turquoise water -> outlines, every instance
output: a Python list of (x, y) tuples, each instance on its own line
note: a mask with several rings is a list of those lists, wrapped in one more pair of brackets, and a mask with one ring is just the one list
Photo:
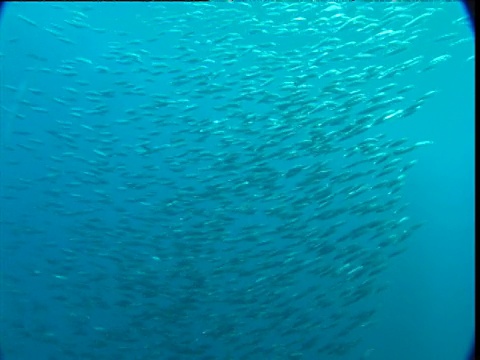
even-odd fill
[(9, 3), (2, 20), (1, 55), (1, 290), (0, 341), (7, 359), (436, 359), (463, 359), (471, 342), (474, 320), (474, 44), (460, 3), (369, 4), (363, 3), (245, 3), (186, 3)]

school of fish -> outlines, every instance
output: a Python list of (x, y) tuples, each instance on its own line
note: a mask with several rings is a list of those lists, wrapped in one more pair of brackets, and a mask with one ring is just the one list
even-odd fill
[[(385, 271), (406, 249), (424, 223), (412, 216), (402, 194), (412, 166), (422, 166), (421, 151), (435, 151), (430, 139), (412, 139), (395, 133), (396, 125), (414, 127), (423, 106), (441, 91), (429, 79), (449, 64), (454, 50), (471, 46), (471, 39), (459, 37), (457, 30), (466, 25), (467, 17), (450, 20), (447, 34), (431, 34), (431, 23), (448, 17), (448, 4), (413, 3), (357, 4), (334, 2), (229, 2), (225, 3), (144, 3), (148, 16), (131, 14), (130, 28), (114, 19), (117, 13), (128, 11), (129, 4), (50, 3), (44, 6), (64, 21), (18, 12), (11, 21), (28, 29), (28, 41), (7, 33), (0, 59), (3, 63), (10, 55), (7, 46), (29, 61), (26, 80), (2, 83), (1, 92), (17, 101), (0, 104), (3, 124), (1, 205), (3, 242), (2, 297), (11, 311), (3, 315), (2, 346), (7, 357), (22, 359), (22, 341), (42, 345), (50, 359), (351, 359), (354, 354), (370, 354), (375, 344), (362, 342), (364, 333), (378, 320), (376, 297), (388, 287)], [(29, 40), (46, 47), (44, 52), (30, 50)], [(111, 20), (101, 23), (101, 9)], [(21, 207), (11, 215), (6, 209)]]

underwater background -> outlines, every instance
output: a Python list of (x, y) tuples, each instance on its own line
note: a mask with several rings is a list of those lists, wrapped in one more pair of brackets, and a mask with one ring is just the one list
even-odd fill
[(464, 359), (472, 340), (474, 325), (474, 45), (468, 19), (460, 3), (426, 2), (401, 3), (331, 2), (135, 3), (8, 3), (0, 25), (0, 117), (1, 121), (0, 198), (0, 340), (5, 359), (390, 359)]

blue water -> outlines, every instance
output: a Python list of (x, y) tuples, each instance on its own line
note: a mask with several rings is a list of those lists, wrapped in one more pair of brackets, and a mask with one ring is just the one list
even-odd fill
[[(217, 39), (223, 32), (244, 32), (247, 26), (228, 19), (215, 31), (204, 18), (226, 4), (200, 11), (197, 18), (181, 28), (193, 31), (191, 43), (163, 30), (182, 23), (182, 16), (191, 4), (164, 4), (171, 18), (165, 20), (154, 4), (8, 3), (0, 27), (1, 72), (0, 77), (1, 132), (0, 205), (0, 342), (6, 359), (238, 359), (233, 342), (204, 340), (200, 335), (213, 312), (228, 320), (222, 331), (229, 333), (228, 319), (236, 319), (228, 305), (205, 302), (196, 303), (198, 318), (187, 317), (187, 321), (151, 322), (172, 300), (157, 293), (177, 293), (191, 282), (175, 279), (171, 272), (179, 258), (186, 260), (180, 267), (200, 287), (209, 281), (210, 263), (188, 257), (211, 252), (229, 262), (249, 253), (250, 243), (232, 245), (236, 252), (230, 253), (210, 238), (202, 244), (189, 238), (178, 245), (169, 230), (190, 231), (196, 220), (195, 214), (170, 215), (159, 210), (152, 222), (141, 220), (152, 216), (149, 204), (168, 202), (179, 196), (167, 185), (145, 179), (137, 180), (147, 188), (119, 190), (120, 186), (137, 181), (125, 175), (146, 172), (144, 165), (158, 166), (159, 175), (180, 186), (198, 186), (183, 174), (193, 174), (208, 163), (191, 163), (195, 153), (204, 150), (215, 152), (223, 146), (220, 136), (207, 142), (194, 142), (197, 137), (186, 133), (183, 137), (190, 152), (175, 158), (183, 172), (177, 173), (157, 154), (147, 160), (136, 154), (147, 139), (150, 147), (167, 143), (185, 129), (181, 122), (190, 117), (178, 111), (178, 117), (158, 124), (146, 120), (144, 105), (151, 102), (152, 93), (187, 99), (202, 105), (192, 113), (194, 120), (204, 121), (207, 129), (229, 130), (224, 111), (211, 109), (218, 104), (233, 103), (238, 94), (235, 77), (219, 102), (212, 94), (196, 100), (194, 86), (170, 83), (176, 74), (145, 75), (153, 60), (139, 65), (119, 64), (104, 56), (112, 45), (128, 49), (146, 59), (152, 56), (170, 57), (167, 66), (179, 67), (178, 46), (197, 47), (196, 57), (203, 59), (216, 57), (193, 41), (203, 32)], [(471, 38), (465, 44), (449, 48), (451, 59), (417, 78), (396, 78), (391, 81), (414, 84), (417, 97), (434, 88), (439, 90), (417, 113), (371, 132), (372, 136), (382, 132), (393, 138), (408, 137), (412, 142), (430, 140), (435, 144), (418, 150), (407, 159), (418, 159), (401, 192), (403, 202), (409, 203), (408, 216), (426, 223), (408, 242), (406, 253), (391, 259), (378, 280), (388, 288), (369, 298), (369, 307), (376, 309), (373, 326), (363, 329), (361, 343), (351, 352), (337, 358), (378, 360), (461, 359), (467, 354), (474, 331), (474, 77), (473, 42), (468, 26), (453, 26), (452, 21), (464, 15), (461, 5), (432, 3), (423, 7), (445, 6), (445, 10), (427, 25), (430, 34), (456, 32), (459, 38)], [(241, 226), (262, 223), (279, 226), (280, 222), (258, 214), (234, 219), (230, 228), (218, 230), (227, 238), (240, 233)], [(210, 357), (181, 353), (179, 334), (211, 347)], [(112, 90), (115, 95), (102, 98), (109, 111), (99, 114), (82, 113), (96, 105), (85, 97), (85, 92)], [(250, 38), (251, 44), (278, 41), (291, 50), (308, 44), (312, 39), (279, 40), (275, 36), (265, 35)], [(97, 31), (69, 26), (64, 21), (75, 17), (74, 11), (82, 11)], [(102, 139), (117, 154), (112, 162), (94, 153)], [(267, 22), (265, 8), (234, 5)], [(440, 55), (432, 42), (432, 48), (410, 49), (407, 53), (413, 57), (416, 51), (429, 58)], [(126, 80), (144, 87), (136, 94), (127, 94), (118, 80)], [(117, 291), (135, 294), (127, 307), (113, 306), (119, 299)], [(217, 284), (242, 288), (226, 273), (214, 278)], [(287, 354), (263, 355), (252, 346), (252, 358), (290, 359)], [(105, 183), (81, 183), (97, 168)], [(241, 338), (243, 351), (261, 335), (245, 333)], [(78, 74), (70, 77), (55, 73), (61, 66), (70, 64)], [(44, 29), (55, 29), (51, 24), (60, 24), (58, 32), (74, 44), (64, 43)], [(125, 119), (130, 108), (140, 114), (126, 125), (114, 124), (117, 119)], [(275, 345), (275, 331), (266, 328), (260, 338)], [(161, 242), (173, 257), (164, 259), (153, 244)], [(256, 271), (257, 261), (246, 258), (240, 269)], [(149, 272), (147, 285), (137, 284), (138, 269)], [(250, 114), (268, 111), (269, 103), (249, 108)], [(126, 279), (131, 290), (117, 290), (118, 278)], [(184, 293), (185, 300), (205, 296), (194, 290)], [(216, 203), (206, 201), (201, 207), (215, 214)], [(314, 285), (312, 278), (304, 277), (297, 289)], [(255, 65), (253, 58), (226, 71)], [(291, 341), (301, 340), (306, 333), (292, 331)], [(382, 14), (384, 4), (375, 4), (372, 15)], [(306, 336), (330, 337), (327, 330)], [(384, 66), (393, 66), (396, 58), (385, 58)], [(94, 63), (67, 62), (79, 57)], [(182, 309), (171, 308), (172, 314), (180, 318)], [(241, 198), (232, 196), (231, 202), (242, 205)], [(289, 74), (279, 68), (278, 79)], [(34, 26), (17, 15), (36, 21)], [(55, 102), (54, 98), (65, 99), (66, 105)], [(271, 166), (283, 167), (283, 163), (272, 161)], [(66, 135), (69, 139), (55, 137), (52, 133)], [(293, 239), (282, 239), (287, 247)], [(245, 156), (238, 147), (236, 156)], [(299, 358), (316, 359), (310, 354)], [(274, 82), (268, 90), (277, 91)], [(107, 67), (106, 73), (95, 66)], [(296, 307), (305, 306), (300, 299)], [(175, 96), (178, 89), (186, 92)]]

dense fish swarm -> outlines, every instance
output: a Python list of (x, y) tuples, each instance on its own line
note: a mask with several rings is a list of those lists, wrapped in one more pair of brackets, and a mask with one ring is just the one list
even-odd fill
[(28, 5), (10, 20), (12, 26), (27, 27), (28, 40), (9, 33), (3, 41), (2, 63), (13, 57), (29, 62), (24, 78), (2, 83), (2, 93), (16, 101), (2, 102), (2, 230), (3, 242), (2, 295), (9, 311), (4, 316), (3, 343), (12, 359), (24, 358), (22, 340), (45, 350), (50, 359), (351, 359), (352, 354), (370, 354), (373, 343), (362, 344), (362, 335), (377, 319), (376, 295), (387, 287), (383, 273), (393, 258), (405, 251), (410, 239), (423, 224), (421, 219), (413, 219), (402, 196), (403, 187), (422, 147), (433, 142), (396, 135), (396, 126), (410, 121), (440, 89), (423, 79), (447, 65), (453, 50), (472, 43), (458, 34), (468, 19), (449, 19), (446, 34), (431, 34), (431, 22), (448, 18), (448, 4), (410, 3), (393, 4), (303, 3), (261, 3), (136, 4), (145, 15), (129, 14), (129, 23), (115, 17), (135, 4), (51, 4), (36, 8), (52, 17), (27, 14)]

